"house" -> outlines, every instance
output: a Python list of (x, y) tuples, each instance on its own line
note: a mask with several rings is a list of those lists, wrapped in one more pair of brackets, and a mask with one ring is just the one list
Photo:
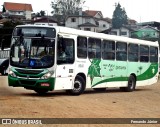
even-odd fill
[(112, 28), (109, 32), (109, 34), (114, 35), (127, 37), (131, 37), (131, 32), (134, 30), (130, 28), (125, 26), (123, 26), (119, 29), (116, 29)]
[(90, 10), (86, 10), (85, 13), (95, 18), (101, 18), (99, 19), (103, 18), (102, 12), (100, 11)]
[(58, 24), (58, 22), (54, 20), (54, 19), (48, 16), (43, 16), (45, 17), (41, 17), (32, 21), (33, 24), (38, 25), (44, 25), (57, 26)]
[(160, 30), (160, 22), (150, 21), (152, 22), (147, 22), (137, 23), (138, 26), (142, 26), (142, 27), (146, 26), (150, 26), (154, 28), (158, 28), (156, 29)]
[(128, 25), (136, 25), (137, 23), (137, 21), (133, 19), (128, 19)]
[(66, 19), (65, 25), (66, 27), (70, 27), (72, 28), (84, 30), (96, 32), (100, 32), (106, 29), (109, 29), (111, 25), (110, 24), (108, 21), (109, 20), (103, 19), (103, 16), (101, 12), (99, 11), (92, 11), (86, 10), (88, 11), (82, 11), (80, 8), (79, 13), (76, 13), (72, 15), (69, 15)]
[(87, 22), (85, 23), (77, 26), (82, 30), (86, 31), (90, 31), (97, 32), (96, 30), (97, 26), (96, 24), (93, 24), (89, 22)]
[(131, 31), (131, 36), (132, 38), (136, 38), (146, 40), (155, 41), (159, 40), (160, 35), (159, 31), (160, 32), (159, 30), (153, 27), (149, 26), (145, 26), (143, 27), (132, 32)]
[(14, 19), (20, 19), (31, 20), (31, 16), (32, 10), (33, 12), (32, 5), (30, 4), (18, 3), (4, 2), (3, 8), (5, 9), (2, 9), (6, 11), (3, 13), (4, 18), (5, 17), (8, 17)]
[(111, 26), (111, 19), (109, 18), (103, 18), (103, 15), (101, 11), (91, 10), (86, 10), (85, 13), (93, 17), (94, 17), (95, 21), (96, 21), (98, 26), (96, 31), (99, 32), (101, 32), (105, 30), (110, 28)]
[(98, 26), (97, 28), (97, 32), (101, 32), (107, 29), (111, 28), (111, 22), (107, 20), (109, 19), (104, 18), (95, 18), (96, 21)]
[[(112, 28), (110, 25), (110, 28), (103, 31), (101, 33), (109, 34), (114, 35), (120, 36), (131, 37), (131, 32), (138, 29), (139, 28), (141, 28), (141, 26), (137, 26), (136, 23), (138, 22), (132, 19), (128, 19), (128, 24), (126, 25), (124, 25), (119, 29)], [(106, 18), (111, 25), (112, 23), (112, 19)]]
[(67, 27), (78, 29), (90, 31), (96, 32), (96, 28), (98, 27), (96, 22), (94, 18), (94, 17), (91, 16), (86, 14), (85, 12), (81, 11), (78, 12), (80, 13), (76, 13), (72, 15), (70, 15), (66, 18), (65, 25)]

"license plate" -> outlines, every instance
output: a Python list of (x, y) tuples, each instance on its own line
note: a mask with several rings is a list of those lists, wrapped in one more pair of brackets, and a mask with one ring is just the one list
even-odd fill
[(41, 83), (41, 86), (47, 86), (48, 88), (49, 84), (50, 83)]

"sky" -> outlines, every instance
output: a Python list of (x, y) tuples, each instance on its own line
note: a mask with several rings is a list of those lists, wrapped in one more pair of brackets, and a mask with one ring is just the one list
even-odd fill
[[(104, 17), (107, 17), (112, 18), (113, 12), (115, 9), (115, 3), (118, 3), (118, 1), (123, 9), (124, 7), (127, 14), (127, 16), (131, 19), (133, 19), (137, 21), (138, 22), (144, 22), (155, 21), (160, 22), (160, 0), (84, 0), (86, 1), (83, 6), (83, 10), (94, 10), (101, 11)], [(40, 12), (42, 10), (46, 11), (46, 13), (51, 14), (52, 9), (51, 6), (51, 1), (55, 1), (53, 0), (0, 0), (0, 5), (3, 5), (4, 2), (10, 2), (23, 3), (27, 3), (32, 4), (33, 11), (36, 13), (36, 12)], [(0, 9), (2, 9), (2, 6), (0, 6)]]

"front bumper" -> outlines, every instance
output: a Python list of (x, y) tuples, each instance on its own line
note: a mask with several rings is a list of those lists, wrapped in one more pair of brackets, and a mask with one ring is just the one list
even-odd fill
[[(31, 90), (40, 89), (45, 89), (51, 91), (54, 89), (55, 82), (55, 78), (53, 77), (51, 77), (47, 79), (29, 79), (13, 77), (9, 75), (8, 76), (8, 82), (9, 86), (18, 87), (23, 87), (27, 89), (33, 89)], [(43, 85), (46, 84), (48, 85)]]

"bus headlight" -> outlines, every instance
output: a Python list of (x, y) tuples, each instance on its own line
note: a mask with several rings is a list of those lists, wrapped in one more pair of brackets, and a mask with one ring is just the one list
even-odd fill
[(47, 79), (51, 77), (53, 73), (54, 72), (48, 72), (42, 76), (41, 79)]
[(15, 73), (10, 69), (9, 70), (9, 75), (13, 77), (16, 77)]

